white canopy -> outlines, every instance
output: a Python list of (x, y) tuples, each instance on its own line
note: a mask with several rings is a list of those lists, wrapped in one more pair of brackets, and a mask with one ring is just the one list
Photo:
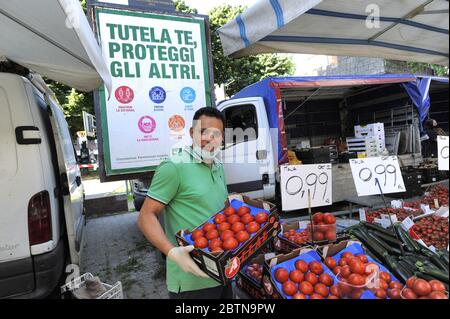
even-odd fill
[(6, 58), (49, 78), (82, 91), (91, 91), (97, 88), (104, 82), (108, 90), (111, 91), (111, 76), (102, 56), (101, 51), (78, 0), (0, 0), (0, 58)]
[[(225, 54), (237, 57), (261, 53), (298, 53), (346, 56), (361, 56), (449, 65), (449, 0), (261, 0), (218, 30)], [(371, 18), (378, 15), (380, 20)]]

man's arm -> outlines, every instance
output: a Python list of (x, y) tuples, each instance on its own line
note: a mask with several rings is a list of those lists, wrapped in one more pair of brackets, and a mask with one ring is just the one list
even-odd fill
[(148, 240), (158, 249), (163, 253), (167, 255), (170, 250), (174, 247), (172, 243), (168, 240), (162, 227), (157, 217), (162, 211), (166, 206), (162, 203), (157, 201), (147, 196), (140, 211), (138, 219), (138, 225), (141, 231)]

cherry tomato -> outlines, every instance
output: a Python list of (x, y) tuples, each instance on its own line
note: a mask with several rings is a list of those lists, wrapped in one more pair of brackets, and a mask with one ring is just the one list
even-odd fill
[(226, 222), (227, 218), (224, 214), (219, 214), (215, 216), (214, 221), (216, 224), (220, 224), (221, 223)]
[(197, 238), (204, 237), (204, 231), (200, 229), (197, 229), (192, 232), (192, 240), (194, 240), (194, 242)]
[(235, 208), (234, 210), (234, 208), (230, 206), (231, 207), (227, 207), (224, 211), (224, 213), (226, 216), (230, 216), (233, 215), (237, 213), (236, 210)]
[(222, 231), (228, 230), (232, 227), (231, 226), (228, 222), (222, 222), (224, 223), (220, 223), (217, 227), (217, 228), (219, 231), (220, 232), (224, 232)]
[(243, 216), (250, 213), (250, 208), (246, 206), (241, 206), (238, 210), (237, 212), (239, 216)]
[(237, 232), (245, 230), (245, 226), (244, 224), (240, 222), (238, 222), (234, 223), (231, 227), (231, 229), (234, 233), (238, 233)]
[(202, 228), (205, 233), (206, 233), (211, 230), (216, 229), (216, 225), (212, 223), (207, 223), (202, 227), (204, 228)]
[(247, 225), (248, 224), (253, 221), (254, 221), (255, 218), (250, 214), (247, 214), (241, 217), (241, 222)]
[(231, 238), (234, 237), (234, 232), (230, 230), (225, 230), (220, 234), (220, 238), (224, 241), (227, 239), (231, 237)]
[(242, 230), (238, 232), (237, 231), (236, 236), (235, 236), (239, 243), (247, 241), (250, 237), (250, 236), (246, 231)]
[(312, 284), (308, 281), (304, 281), (300, 283), (299, 287), (299, 291), (304, 294), (307, 295), (309, 295), (313, 294), (314, 290), (314, 288)]
[(333, 280), (331, 276), (325, 273), (322, 273), (319, 277), (319, 282), (327, 286), (332, 286), (333, 284)]
[(223, 249), (226, 250), (233, 250), (238, 247), (239, 243), (238, 242), (234, 237), (230, 237), (223, 241)]
[(283, 291), (286, 295), (290, 296), (294, 295), (297, 291), (297, 285), (291, 281), (287, 281), (283, 283), (282, 287)]
[(207, 247), (208, 245), (208, 240), (204, 237), (200, 237), (198, 238), (194, 241), (194, 245), (197, 249), (198, 248), (202, 249)]
[(315, 213), (312, 218), (313, 218), (313, 222), (314, 224), (318, 224), (319, 222), (323, 222), (323, 216), (324, 214), (319, 212), (317, 213)]
[(321, 263), (317, 261), (314, 261), (309, 264), (309, 268), (311, 272), (317, 275), (320, 275), (324, 271), (323, 267)]
[(237, 215), (232, 215), (227, 218), (227, 222), (232, 225), (237, 222), (240, 222), (240, 217)]
[(290, 280), (296, 283), (301, 283), (304, 279), (304, 275), (300, 270), (294, 269), (296, 270), (291, 271), (289, 276)]
[(260, 224), (262, 224), (268, 221), (268, 214), (264, 212), (260, 212), (256, 214), (256, 216), (255, 220)]
[(299, 270), (303, 273), (306, 273), (308, 270), (308, 264), (303, 260), (297, 260), (295, 263), (295, 268)]
[(289, 277), (289, 272), (284, 268), (278, 268), (275, 273), (275, 278), (278, 282), (283, 283), (287, 281)]
[(330, 257), (327, 257), (324, 262), (326, 266), (330, 269), (334, 269), (335, 268), (337, 264), (334, 258)]
[[(255, 221), (251, 222), (247, 225), (247, 230), (250, 234), (255, 233), (260, 229), (260, 224)], [(295, 238), (294, 239), (295, 241)]]
[(318, 279), (317, 275), (313, 274), (315, 273), (309, 272), (305, 275), (305, 280), (312, 284), (313, 285), (317, 284), (318, 283)]
[(211, 240), (219, 237), (219, 234), (217, 230), (215, 229), (208, 231), (205, 235), (206, 239)]

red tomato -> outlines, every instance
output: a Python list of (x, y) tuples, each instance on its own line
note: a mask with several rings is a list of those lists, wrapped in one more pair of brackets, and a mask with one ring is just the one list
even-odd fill
[(239, 243), (238, 242), (234, 237), (230, 237), (223, 241), (223, 249), (226, 250), (233, 250), (238, 247)]
[(392, 289), (388, 290), (388, 294), (389, 298), (394, 299), (401, 299), (401, 290), (397, 288)]
[(335, 296), (339, 297), (339, 293), (338, 286), (336, 285), (334, 285), (330, 287), (330, 293)]
[(441, 281), (433, 279), (434, 280), (430, 280), (429, 283), (431, 286), (432, 291), (437, 291), (444, 292), (446, 291), (446, 287), (445, 286)]
[(354, 255), (350, 252), (344, 252), (341, 256), (341, 258), (345, 258), (350, 259), (354, 257)]
[(294, 242), (295, 242), (296, 237), (294, 236), (289, 236), (288, 239), (289, 241)]
[(292, 297), (292, 299), (307, 299), (305, 295), (302, 293), (299, 292), (295, 293)]
[(324, 271), (323, 267), (321, 263), (317, 261), (314, 261), (309, 264), (309, 270), (313, 273), (317, 275), (320, 275)]
[(326, 224), (331, 225), (336, 223), (336, 219), (334, 215), (330, 213), (327, 213), (323, 215), (323, 222)]
[(324, 297), (328, 297), (329, 293), (328, 288), (322, 283), (317, 283), (314, 288), (315, 293), (316, 293)]
[(312, 284), (308, 281), (303, 281), (299, 286), (299, 291), (304, 294), (306, 295), (310, 295), (313, 294), (314, 288)]
[(342, 267), (348, 265), (348, 261), (347, 258), (342, 258), (342, 256), (338, 263), (338, 265)]
[(386, 299), (387, 295), (386, 290), (379, 288), (378, 287), (375, 291), (375, 296), (379, 299)]
[(285, 238), (288, 238), (290, 236), (289, 232), (285, 232), (281, 235)]
[(205, 236), (208, 240), (211, 240), (219, 237), (219, 234), (217, 230), (215, 229), (208, 231)]
[(389, 286), (387, 282), (383, 279), (380, 278), (378, 284), (379, 284), (379, 288), (386, 290), (390, 287)]
[(360, 275), (355, 273), (352, 273), (348, 278), (348, 283), (355, 286), (361, 286), (365, 285), (365, 281), (363, 277), (363, 276)]
[(288, 231), (290, 237), (291, 236), (292, 236), (296, 234), (296, 230), (295, 229), (291, 229)]
[(334, 269), (335, 268), (337, 264), (334, 258), (330, 257), (327, 257), (324, 262), (326, 266), (330, 269)]
[(234, 233), (238, 233), (237, 232), (245, 230), (245, 226), (244, 224), (240, 222), (238, 222), (234, 223), (231, 227), (231, 229)]
[(250, 236), (246, 231), (242, 230), (236, 233), (236, 239), (237, 239), (239, 243), (244, 242), (250, 238)]
[(401, 296), (402, 294), (402, 298), (407, 299), (417, 299), (418, 297), (411, 288), (406, 288), (402, 291)]
[(429, 296), (432, 299), (448, 299), (447, 295), (444, 293), (440, 291), (432, 291)]
[(323, 296), (319, 294), (315, 293), (311, 295), (309, 299), (313, 300), (316, 299), (323, 299)]
[(382, 271), (379, 275), (381, 279), (385, 280), (388, 284), (391, 282), (391, 275), (389, 273)]
[[(260, 229), (260, 225), (255, 221), (251, 222), (247, 225), (247, 230), (250, 234), (255, 233)], [(295, 241), (295, 238), (294, 239)]]
[(297, 285), (291, 281), (287, 281), (283, 283), (282, 287), (283, 291), (286, 295), (290, 296), (294, 295), (297, 291)]
[(278, 282), (283, 283), (287, 281), (289, 277), (289, 273), (286, 269), (281, 267), (282, 268), (278, 268), (275, 273), (275, 278)]
[(335, 300), (339, 299), (339, 297), (335, 295), (330, 294), (327, 299), (337, 299)]
[(230, 206), (231, 207), (227, 207), (224, 211), (224, 213), (226, 216), (230, 216), (233, 215), (237, 213), (235, 209), (234, 208)]
[(319, 277), (319, 282), (327, 286), (332, 286), (333, 284), (333, 280), (331, 276), (325, 273), (322, 273)]
[(412, 288), (415, 294), (416, 294), (419, 296), (426, 296), (430, 294), (432, 290), (432, 288), (431, 286), (426, 280), (422, 279), (418, 279), (414, 281), (413, 288)]
[(356, 256), (364, 263), (367, 263), (368, 261), (368, 259), (366, 255), (364, 254), (360, 254)]
[(231, 238), (234, 237), (234, 232), (230, 230), (224, 230), (220, 235), (220, 237), (223, 241), (231, 237)]
[(389, 284), (389, 289), (399, 289), (399, 290), (403, 289), (403, 284), (399, 283), (401, 282), (395, 281), (391, 281)]
[(341, 279), (339, 283), (338, 284), (339, 297), (344, 298), (350, 296), (351, 292), (352, 294), (352, 289), (347, 283), (345, 279)]
[(237, 222), (240, 222), (240, 217), (237, 215), (232, 215), (227, 218), (227, 222), (232, 225)]
[(256, 216), (255, 220), (260, 224), (262, 224), (268, 221), (268, 214), (264, 212), (260, 212), (256, 214)]
[(222, 251), (222, 242), (221, 240), (216, 238), (211, 240), (208, 247), (211, 252), (215, 252)]
[(363, 293), (364, 293), (364, 289), (360, 288), (356, 289), (353, 289), (350, 294), (350, 296), (349, 294), (350, 299), (360, 299)]
[(197, 248), (198, 248), (202, 249), (207, 247), (208, 245), (208, 240), (204, 237), (199, 237), (201, 238), (197, 238), (194, 242), (194, 246)]
[(340, 276), (344, 278), (348, 278), (350, 276), (351, 272), (350, 267), (349, 265), (346, 265), (342, 267), (341, 270)]
[(303, 273), (306, 273), (308, 270), (308, 264), (303, 260), (297, 260), (295, 263), (295, 268), (299, 270)]
[(312, 216), (313, 220), (313, 224), (318, 224), (319, 222), (323, 222), (323, 213), (317, 212), (319, 213), (316, 213)]
[(206, 233), (211, 230), (216, 229), (216, 225), (212, 223), (207, 223), (202, 227), (204, 228), (202, 228), (205, 233)]
[(250, 208), (246, 206), (241, 206), (238, 210), (237, 212), (239, 216), (243, 216), (250, 213)]
[(314, 273), (310, 272), (308, 272), (305, 276), (305, 280), (312, 284), (313, 285), (317, 284), (318, 282), (318, 278)]
[(222, 222), (224, 223), (220, 223), (217, 227), (217, 228), (219, 231), (220, 232), (224, 232), (222, 231), (228, 230), (232, 227), (231, 226), (228, 222)]
[(321, 232), (319, 231), (315, 231), (313, 234), (313, 240), (318, 241), (323, 241), (325, 239), (325, 235)]
[(413, 287), (413, 285), (415, 281), (415, 280), (419, 279), (415, 276), (411, 276), (413, 277), (408, 278), (406, 282), (406, 285), (407, 287), (412, 289)]
[(223, 214), (219, 214), (215, 216), (214, 221), (216, 224), (220, 224), (221, 223), (226, 222), (227, 219), (225, 215)]
[(289, 276), (290, 280), (296, 283), (301, 283), (304, 279), (304, 275), (300, 270), (294, 269), (296, 270), (291, 271)]
[(204, 231), (200, 229), (196, 229), (196, 230), (192, 232), (192, 240), (194, 240), (195, 242), (196, 239), (204, 236)]
[(247, 225), (248, 224), (253, 221), (254, 221), (255, 218), (250, 214), (247, 214), (241, 217), (241, 222)]
[(331, 241), (335, 241), (336, 239), (336, 231), (334, 230), (329, 230), (327, 231), (326, 231), (324, 236), (326, 240)]
[(337, 266), (333, 268), (333, 272), (336, 276), (337, 275), (341, 272), (342, 268), (339, 266)]
[(356, 274), (363, 275), (365, 274), (365, 266), (363, 262), (358, 258), (355, 258), (351, 260), (349, 264), (351, 272)]

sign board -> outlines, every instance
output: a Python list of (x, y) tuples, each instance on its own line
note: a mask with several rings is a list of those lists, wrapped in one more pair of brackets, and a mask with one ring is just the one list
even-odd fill
[(95, 8), (95, 18), (101, 47), (113, 80), (113, 89), (110, 99), (105, 94), (105, 89), (100, 89), (99, 98), (101, 121), (97, 115), (97, 119), (101, 124), (102, 149), (106, 176), (146, 172), (156, 169), (160, 162), (190, 143), (189, 130), (195, 110), (212, 104), (210, 71), (208, 55), (209, 43), (206, 39), (206, 18), (202, 16), (189, 16), (149, 13), (127, 10), (102, 8)]
[(308, 189), (311, 200), (311, 207), (327, 206), (332, 204), (332, 164), (313, 164), (311, 165), (289, 165), (281, 166), (281, 182), (282, 208), (283, 211), (287, 211), (306, 208), (308, 207)]
[(437, 137), (438, 145), (438, 162), (439, 170), (449, 171), (449, 137), (447, 136), (439, 136)]
[(172, 0), (88, 0), (88, 5), (103, 6), (114, 6), (118, 8), (122, 7), (134, 8), (143, 10), (164, 11), (175, 11), (174, 4)]
[(406, 190), (399, 165), (397, 156), (389, 156), (387, 157), (378, 157), (355, 159), (350, 159), (350, 164), (354, 181), (358, 196), (379, 195), (380, 193), (380, 187), (383, 194), (405, 192)]

